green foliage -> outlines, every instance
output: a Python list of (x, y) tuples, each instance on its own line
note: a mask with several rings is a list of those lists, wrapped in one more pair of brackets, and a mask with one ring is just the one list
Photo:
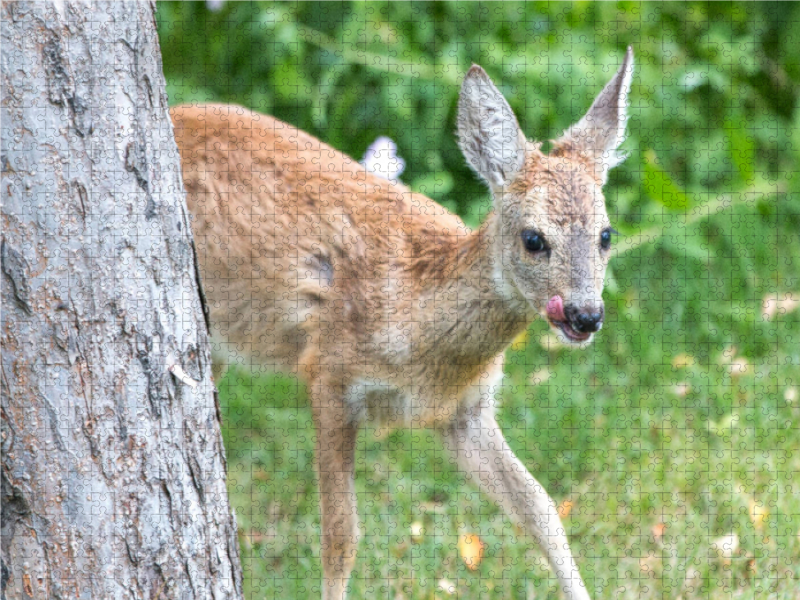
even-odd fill
[[(800, 405), (800, 312), (763, 318), (761, 304), (766, 295), (800, 291), (800, 176), (800, 110), (796, 107), (800, 74), (800, 3), (421, 3), (229, 3), (219, 12), (209, 12), (203, 4), (159, 3), (158, 19), (170, 103), (214, 100), (239, 103), (295, 124), (358, 159), (379, 134), (393, 138), (408, 166), (402, 179), (477, 225), (489, 206), (488, 193), (464, 162), (454, 140), (456, 99), (462, 76), (473, 62), (483, 65), (507, 97), (529, 137), (552, 140), (582, 115), (614, 71), (629, 43), (637, 53), (625, 163), (612, 172), (606, 191), (612, 223), (622, 233), (608, 274), (605, 326), (590, 350), (568, 353), (536, 344), (509, 353), (508, 379), (500, 417), (513, 448), (557, 499), (572, 498), (577, 505), (566, 525), (593, 597), (668, 598), (795, 597), (800, 575), (800, 496), (797, 489)], [(426, 431), (383, 433), (367, 430), (359, 441), (358, 492), (370, 549), (360, 548), (354, 597), (434, 597), (438, 578), (456, 581), (462, 597), (557, 597), (540, 555), (452, 469), (433, 433)], [(303, 393), (292, 380), (233, 373), (225, 379), (222, 391), (231, 494), (239, 514), (249, 595), (272, 597), (317, 597), (320, 576), (317, 502), (312, 464), (313, 430)], [(455, 559), (452, 547), (465, 526), (489, 543), (484, 565), (473, 575)], [(710, 540), (734, 532), (742, 547), (726, 563), (709, 550)], [(761, 530), (748, 517), (748, 502), (755, 498), (770, 507), (771, 515)], [(419, 519), (430, 533), (418, 545), (408, 541), (408, 526)], [(649, 531), (659, 521), (668, 525), (664, 538), (656, 541)], [(548, 339), (547, 325), (534, 323), (531, 339)], [(681, 354), (694, 358), (690, 367), (672, 366)], [(740, 374), (731, 365), (737, 359), (750, 367)]]
[(656, 155), (651, 149), (645, 153), (645, 176), (643, 180), (643, 185), (650, 197), (655, 201), (670, 209), (688, 209), (691, 203), (689, 197), (657, 163)]
[(454, 140), (456, 98), (461, 78), (472, 62), (483, 65), (505, 93), (529, 136), (545, 140), (554, 138), (578, 118), (611, 75), (628, 43), (635, 47), (637, 64), (632, 96), (629, 148), (631, 156), (612, 179), (614, 209), (625, 224), (638, 224), (651, 208), (638, 190), (648, 175), (647, 150), (655, 151), (664, 174), (684, 188), (725, 189), (738, 178), (749, 181), (755, 172), (775, 174), (785, 167), (788, 127), (796, 106), (798, 71), (790, 59), (800, 46), (791, 36), (779, 35), (785, 25), (800, 20), (800, 7), (793, 4), (614, 3), (310, 3), (227, 3), (220, 12), (209, 12), (204, 3), (159, 3), (158, 19), (171, 103), (211, 100), (235, 102), (286, 120), (358, 158), (379, 134), (394, 138), (409, 166), (406, 181), (447, 173), (454, 184), (432, 189), (434, 197), (463, 213), (486, 194), (461, 157)]

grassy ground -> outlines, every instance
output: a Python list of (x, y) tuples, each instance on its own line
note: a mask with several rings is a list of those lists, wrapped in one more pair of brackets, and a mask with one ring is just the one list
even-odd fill
[[(683, 235), (707, 251), (705, 256), (681, 248), (680, 236), (668, 236), (615, 258), (606, 295), (608, 322), (592, 348), (580, 352), (556, 348), (544, 323), (533, 323), (529, 337), (510, 349), (500, 422), (513, 448), (561, 506), (572, 547), (589, 588), (595, 598), (798, 598), (800, 591), (800, 357), (798, 312), (761, 315), (764, 296), (798, 289), (798, 210), (796, 196), (782, 194), (739, 206), (683, 229)], [(353, 598), (448, 598), (445, 579), (460, 598), (557, 598), (557, 589), (541, 552), (454, 470), (433, 431), (387, 431), (366, 427), (359, 439), (357, 486), (363, 536), (351, 588)], [(220, 384), (229, 467), (229, 490), (238, 515), (248, 598), (317, 598), (321, 579), (318, 504), (313, 462), (313, 430), (303, 388), (293, 379), (233, 369)], [(486, 545), (485, 556), (475, 571), (468, 569), (457, 548), (460, 534), (477, 534)]]

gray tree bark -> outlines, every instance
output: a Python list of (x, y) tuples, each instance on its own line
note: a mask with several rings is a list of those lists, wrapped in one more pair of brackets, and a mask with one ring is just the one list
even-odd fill
[(168, 112), (152, 3), (129, 2), (86, 3), (61, 1), (2, 3), (2, 245), (0, 249), (2, 372), (2, 536), (0, 580), (3, 599), (241, 598), (242, 591), (236, 528), (226, 492), (225, 462), (211, 377), (210, 351), (176, 147)]

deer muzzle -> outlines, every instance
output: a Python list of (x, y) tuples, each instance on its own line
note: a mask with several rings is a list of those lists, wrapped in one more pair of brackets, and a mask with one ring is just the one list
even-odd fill
[(571, 304), (565, 304), (561, 296), (555, 295), (548, 302), (546, 309), (547, 317), (553, 327), (561, 330), (568, 340), (575, 342), (582, 342), (587, 340), (602, 327), (602, 323), (604, 316), (604, 306), (586, 305), (580, 308)]

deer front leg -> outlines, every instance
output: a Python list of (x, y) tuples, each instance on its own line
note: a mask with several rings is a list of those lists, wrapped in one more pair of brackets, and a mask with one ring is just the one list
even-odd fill
[(343, 600), (346, 596), (347, 585), (354, 565), (359, 537), (358, 519), (354, 481), (354, 457), (358, 426), (346, 409), (341, 386), (319, 381), (311, 385), (312, 409), (317, 433), (316, 450), (316, 461), (320, 491), (321, 530), (322, 544), (323, 582), (322, 600)]
[(444, 431), (445, 445), (455, 455), (458, 467), (486, 493), (505, 510), (508, 516), (517, 522), (534, 538), (545, 553), (557, 577), (566, 598), (570, 600), (589, 600), (589, 596), (569, 548), (567, 539), (554, 502), (541, 485), (526, 469), (509, 447), (495, 419), (492, 409), (481, 402), (475, 406), (460, 413), (450, 427)]

